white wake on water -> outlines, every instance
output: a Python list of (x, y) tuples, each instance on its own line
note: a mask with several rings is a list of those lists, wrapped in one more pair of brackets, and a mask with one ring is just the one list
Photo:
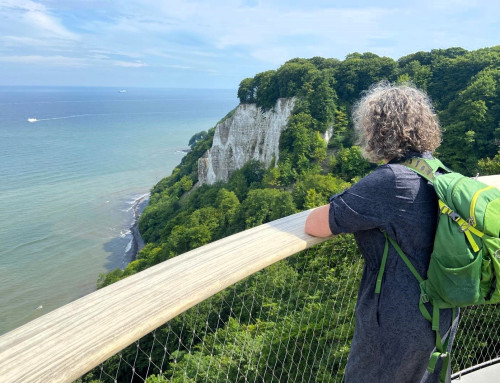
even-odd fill
[[(105, 116), (115, 116), (122, 115), (119, 113), (90, 113), (86, 114), (79, 114), (64, 116), (45, 118), (37, 118), (31, 117), (26, 120), (31, 123), (43, 121), (60, 120), (65, 119), (69, 119), (82, 117)], [(163, 114), (170, 114), (173, 112), (163, 111), (158, 112), (152, 112), (126, 113), (132, 115), (140, 115)]]
[(59, 120), (64, 119), (68, 119), (80, 117), (94, 116), (103, 115), (110, 115), (108, 114), (80, 114), (76, 115), (62, 116), (58, 117), (44, 118), (36, 119), (38, 118), (28, 118), (27, 121), (31, 123), (42, 121)]

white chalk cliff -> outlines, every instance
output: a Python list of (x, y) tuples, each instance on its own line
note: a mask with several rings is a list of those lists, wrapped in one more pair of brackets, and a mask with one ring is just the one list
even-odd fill
[[(199, 184), (213, 184), (219, 181), (227, 181), (233, 172), (241, 168), (247, 162), (251, 160), (257, 160), (264, 163), (266, 167), (277, 164), (279, 156), (279, 143), (280, 135), (286, 125), (296, 103), (296, 98), (282, 98), (277, 100), (275, 105), (270, 111), (264, 111), (255, 104), (240, 104), (231, 116), (216, 125), (212, 146), (198, 161), (198, 172)], [(322, 137), (327, 143), (333, 133), (333, 127), (326, 130)], [(272, 163), (273, 159), (277, 162)]]
[(200, 184), (212, 184), (219, 181), (227, 181), (232, 173), (243, 166), (247, 162), (251, 160), (257, 160), (264, 163), (266, 167), (270, 166), (273, 159), (278, 160), (279, 152), (279, 140), (281, 132), (285, 127), (295, 104), (295, 98), (283, 99), (277, 99), (276, 105), (270, 111), (264, 111), (255, 104), (240, 104), (236, 109), (233, 115), (216, 125), (212, 146), (198, 161), (198, 176)]

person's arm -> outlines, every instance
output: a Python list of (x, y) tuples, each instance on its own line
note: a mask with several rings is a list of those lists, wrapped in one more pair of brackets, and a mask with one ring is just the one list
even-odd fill
[(317, 237), (326, 237), (332, 235), (329, 224), (329, 213), (330, 205), (324, 205), (313, 210), (309, 215), (306, 220), (305, 227), (305, 232), (310, 235)]

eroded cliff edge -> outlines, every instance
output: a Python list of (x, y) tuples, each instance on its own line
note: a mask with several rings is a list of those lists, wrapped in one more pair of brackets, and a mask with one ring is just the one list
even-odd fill
[(199, 184), (213, 184), (219, 181), (226, 181), (235, 170), (239, 169), (247, 162), (251, 160), (257, 160), (269, 167), (273, 161), (277, 161), (279, 156), (279, 141), (281, 132), (285, 127), (295, 105), (296, 98), (280, 98), (272, 109), (265, 111), (255, 104), (239, 104), (232, 116), (216, 125), (212, 146), (198, 161), (198, 174)]

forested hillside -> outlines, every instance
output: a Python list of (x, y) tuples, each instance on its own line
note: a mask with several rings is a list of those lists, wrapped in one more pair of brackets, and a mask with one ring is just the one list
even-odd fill
[[(412, 82), (431, 96), (443, 128), (443, 142), (436, 154), (448, 166), (467, 175), (500, 173), (500, 46), (472, 51), (456, 48), (418, 52), (395, 60), (370, 53), (354, 53), (341, 60), (316, 57), (309, 59), (292, 59), (277, 69), (267, 71), (241, 81), (238, 94), (241, 103), (255, 103), (263, 109), (271, 109), (278, 98), (297, 97), (297, 104), (280, 139), (279, 159), (274, 167), (266, 169), (258, 162), (249, 162), (241, 169), (234, 172), (227, 183), (197, 186), (197, 161), (211, 145), (215, 128), (196, 134), (189, 142), (192, 150), (185, 156), (170, 176), (160, 181), (151, 191), (150, 203), (142, 215), (139, 228), (146, 244), (136, 259), (123, 270), (118, 269), (100, 277), (97, 285), (101, 287), (194, 248), (226, 236), (299, 211), (327, 203), (329, 196), (341, 191), (374, 168), (362, 158), (360, 150), (354, 143), (350, 112), (353, 104), (370, 85), (381, 80), (393, 82)], [(267, 338), (272, 325), (288, 323), (293, 328), (294, 319), (277, 310), (268, 315), (269, 324), (259, 333), (251, 336)], [(321, 266), (325, 252), (320, 249), (309, 253), (300, 272), (306, 276)], [(232, 325), (218, 331), (232, 332), (230, 339), (235, 339), (246, 330), (229, 320), (231, 312), (224, 312), (224, 321)], [(351, 237), (345, 236), (329, 246), (340, 246), (353, 256), (356, 251)], [(285, 264), (264, 272), (274, 273), (277, 281), (291, 271)], [(328, 283), (343, 287), (342, 270), (339, 275), (327, 277)], [(298, 327), (293, 330), (296, 336), (307, 338), (310, 329)], [(319, 136), (333, 126), (333, 136), (327, 144)], [(347, 252), (339, 251), (333, 261), (340, 268)], [(313, 310), (308, 296), (300, 296), (304, 310)], [(176, 368), (185, 368), (189, 376), (189, 355)], [(315, 310), (330, 302), (317, 300)], [(210, 342), (215, 335), (208, 332), (205, 341)], [(327, 342), (337, 337), (334, 330), (330, 339), (317, 340)], [(157, 381), (169, 381), (168, 368), (167, 374)], [(203, 324), (192, 323), (193, 328), (205, 328)], [(223, 355), (207, 355), (206, 357), (224, 359)], [(352, 315), (352, 301), (345, 315)], [(269, 344), (254, 344), (264, 350)], [(339, 348), (338, 353), (347, 354), (348, 350)], [(270, 297), (266, 304), (271, 308), (273, 303)], [(258, 275), (252, 283), (260, 283)], [(261, 367), (252, 365), (256, 371)], [(327, 267), (323, 272), (331, 273)]]

